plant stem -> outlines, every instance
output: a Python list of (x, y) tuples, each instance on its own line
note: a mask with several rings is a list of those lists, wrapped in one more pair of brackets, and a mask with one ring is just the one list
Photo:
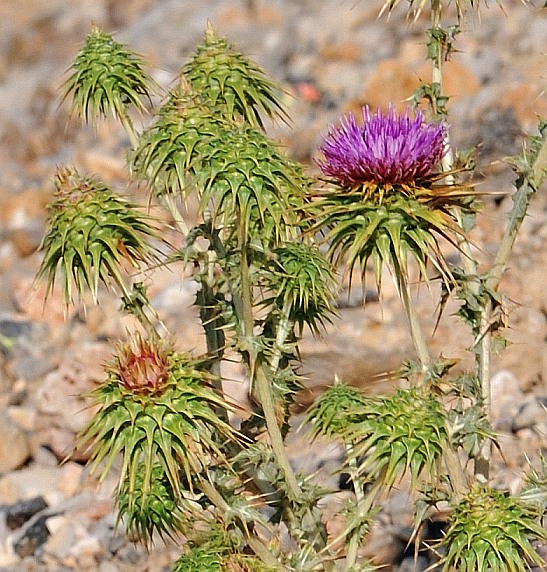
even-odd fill
[[(490, 416), (490, 359), (491, 349), (489, 336), (482, 336), (479, 346), (475, 348), (477, 376), (480, 384), (480, 396), (476, 396), (482, 405), (483, 411), (489, 420)], [(464, 272), (468, 277), (477, 277), (478, 273), (477, 263), (472, 255), (470, 242), (463, 236), (457, 236), (458, 246), (462, 254), (462, 261)], [(452, 478), (455, 491), (461, 493), (465, 484), (465, 477), (455, 450), (450, 450), (446, 458), (447, 465)], [(481, 475), (481, 480), (488, 481), (491, 443), (487, 438), (483, 444), (481, 452), (475, 462), (475, 476)], [(439, 40), (435, 56), (432, 60), (432, 83), (439, 85), (439, 94), (443, 95), (443, 75), (442, 68), (443, 54), (442, 45)], [(454, 159), (453, 149), (450, 143), (450, 138), (447, 131), (445, 138), (445, 143), (447, 151), (442, 160), (443, 171), (449, 173), (453, 169)], [(441, 25), (442, 4), (440, 0), (431, 0), (431, 21), (433, 29), (440, 29)], [(480, 283), (476, 280), (468, 280), (464, 287), (468, 287), (473, 295), (479, 294)], [(453, 213), (460, 227), (462, 227), (462, 217), (459, 209), (454, 209)], [(454, 175), (448, 175), (449, 182), (454, 183)], [(434, 102), (434, 110), (437, 115), (436, 101)]]
[[(523, 178), (513, 197), (513, 206), (507, 228), (504, 234), (493, 263), (484, 283), (486, 292), (492, 292), (497, 291), (517, 236), (527, 211), (531, 198), (544, 181), (547, 171), (547, 130), (542, 139), (542, 143), (529, 173), (522, 173)], [(491, 406), (491, 393), (489, 380), (492, 331), (490, 325), (493, 308), (492, 300), (489, 300), (482, 308), (479, 325), (478, 354), (480, 358), (479, 373), (482, 390), (483, 407), (488, 413)], [(491, 444), (490, 440), (485, 440), (475, 463), (475, 475), (487, 480), (489, 475), (489, 462), (491, 454)]]
[[(365, 497), (362, 485), (357, 477), (358, 470), (357, 466), (357, 462), (353, 454), (353, 446), (347, 443), (346, 448), (346, 455), (348, 459), (348, 463), (350, 470), (350, 477), (352, 481), (356, 500), (356, 505), (359, 519), (366, 517), (370, 509), (372, 502), (365, 506)], [(359, 544), (361, 543), (361, 539), (354, 530), (351, 535), (346, 554), (346, 558), (345, 569), (349, 571), (355, 564), (357, 560)]]
[[(240, 522), (238, 528), (244, 532), (246, 541), (257, 557), (266, 565), (282, 572), (288, 572), (286, 567), (281, 564), (258, 537), (249, 532), (247, 523)], [(218, 509), (226, 516), (233, 512), (231, 507), (213, 485), (208, 480), (201, 480), (199, 486), (200, 489), (215, 506)], [(235, 520), (240, 520), (237, 516)]]
[(267, 366), (259, 361), (256, 365), (254, 378), (256, 393), (262, 407), (267, 428), (270, 439), (273, 452), (277, 462), (284, 474), (290, 499), (294, 501), (301, 497), (302, 492), (291, 466), (285, 449), (282, 435), (279, 426), (275, 410), (275, 405), (271, 383), (266, 373)]
[(289, 497), (293, 500), (297, 500), (301, 495), (301, 490), (291, 466), (285, 449), (283, 439), (276, 415), (274, 396), (272, 388), (271, 371), (266, 363), (259, 359), (258, 352), (252, 339), (254, 326), (252, 295), (247, 246), (247, 239), (242, 223), (238, 226), (240, 250), (240, 277), (241, 283), (240, 314), (239, 318), (241, 325), (244, 344), (249, 357), (249, 365), (251, 380), (251, 393), (255, 394), (262, 408), (267, 429), (270, 439), (273, 453), (279, 466), (285, 475)]
[[(211, 360), (211, 364), (209, 370), (213, 375), (213, 386), (216, 392), (220, 397), (224, 397), (221, 373), (221, 360), (223, 356), (225, 342), (222, 328), (223, 324), (222, 318), (218, 315), (217, 301), (212, 286), (214, 283), (214, 251), (208, 250), (206, 254), (206, 277), (202, 277), (200, 284), (200, 289), (197, 294), (196, 301), (200, 310), (200, 317), (205, 334), (207, 350), (207, 354)], [(226, 408), (218, 407), (216, 413), (224, 422), (230, 422)]]
[[(358, 519), (365, 518), (369, 513), (378, 495), (381, 491), (383, 487), (383, 478), (385, 474), (385, 467), (371, 486), (366, 495), (360, 490), (359, 500), (357, 500), (357, 490), (360, 486), (356, 483), (357, 479), (354, 480), (354, 487), (357, 503)], [(359, 535), (355, 534), (356, 530), (354, 529), (349, 532), (351, 536), (346, 554), (346, 561), (344, 569), (349, 572), (355, 564), (358, 556), (357, 552), (362, 539)], [(330, 550), (341, 540), (345, 540), (349, 531), (345, 530), (332, 540), (323, 548), (322, 553)]]
[(518, 187), (516, 192), (513, 197), (513, 205), (508, 226), (500, 244), (494, 261), (486, 279), (486, 287), (494, 291), (499, 285), (509, 257), (519, 230), (527, 212), (528, 205), (532, 196), (540, 187), (545, 179), (547, 171), (547, 131), (542, 135), (542, 142), (539, 150), (527, 176), (523, 178), (522, 184)]
[[(489, 300), (481, 309), (479, 321), (479, 338), (476, 343), (477, 367), (477, 372), (481, 390), (480, 401), (483, 412), (490, 421), (491, 415), (491, 388), (490, 377), (491, 355), (491, 339), (490, 318), (492, 309), (492, 305)], [(492, 444), (490, 439), (484, 438), (479, 453), (475, 459), (474, 468), (475, 477), (482, 482), (488, 483), (490, 474), (490, 464)]]
[(283, 352), (284, 346), (291, 329), (292, 323), (290, 319), (291, 302), (288, 298), (285, 302), (281, 311), (281, 316), (277, 325), (277, 330), (275, 344), (270, 362), (270, 367), (273, 375), (276, 375)]
[(431, 364), (431, 358), (422, 328), (417, 315), (414, 303), (413, 303), (407, 279), (408, 278), (404, 277), (400, 280), (396, 280), (396, 285), (405, 312), (411, 335), (412, 340), (419, 360), (423, 370), (426, 370)]

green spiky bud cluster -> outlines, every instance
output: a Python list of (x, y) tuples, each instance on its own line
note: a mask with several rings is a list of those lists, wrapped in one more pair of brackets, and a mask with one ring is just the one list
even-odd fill
[(456, 569), (462, 572), (524, 572), (529, 569), (531, 563), (542, 568), (545, 564), (530, 542), (532, 539), (547, 540), (547, 531), (536, 523), (534, 512), (529, 506), (505, 493), (480, 484), (474, 484), (471, 489), (455, 507), (450, 526), (441, 544), (447, 551), (442, 560), (443, 572)]
[(250, 127), (242, 126), (218, 132), (217, 138), (212, 142), (209, 153), (205, 154), (203, 166), (196, 175), (197, 188), (202, 189), (202, 208), (212, 203), (219, 224), (233, 224), (234, 212), (238, 214), (239, 231), (245, 236), (263, 236), (279, 240), (283, 227), (295, 224), (294, 202), (300, 202), (294, 197), (301, 197), (309, 182), (262, 132)]
[(271, 119), (277, 116), (286, 120), (286, 116), (276, 94), (276, 85), (268, 79), (262, 70), (234, 49), (228, 41), (218, 36), (209, 24), (203, 42), (197, 49), (193, 59), (183, 67), (181, 74), (188, 80), (196, 93), (203, 94), (211, 104), (229, 118), (237, 120), (240, 115), (248, 124), (262, 129), (261, 112)]
[(194, 187), (188, 184), (188, 176), (199, 169), (204, 160), (202, 149), (205, 143), (216, 136), (220, 127), (226, 123), (223, 117), (211, 107), (203, 96), (191, 92), (180, 85), (170, 92), (168, 99), (159, 109), (156, 121), (140, 135), (138, 147), (132, 152), (130, 159), (130, 167), (135, 177), (147, 180), (156, 194), (180, 192), (185, 194)]
[(423, 387), (416, 387), (406, 390), (397, 390), (393, 396), (382, 398), (372, 398), (360, 409), (355, 409), (355, 415), (362, 418), (349, 427), (344, 436), (354, 447), (355, 457), (363, 459), (359, 467), (359, 473), (368, 474), (371, 479), (381, 478), (387, 488), (391, 488), (394, 484), (405, 472), (409, 471), (412, 488), (416, 485), (417, 479), (424, 470), (434, 477), (438, 475), (440, 462), (444, 452), (448, 445), (448, 435), (446, 427), (446, 416), (442, 405), (435, 395)]
[(64, 85), (64, 99), (72, 93), (72, 108), (87, 121), (96, 122), (98, 118), (112, 115), (124, 118), (130, 105), (140, 111), (144, 111), (143, 96), (149, 98), (153, 82), (143, 70), (141, 57), (125, 48), (125, 46), (113, 40), (112, 36), (94, 26), (74, 61), (71, 74)]
[(432, 263), (450, 289), (454, 281), (438, 240), (445, 239), (458, 249), (458, 242), (464, 235), (463, 229), (455, 222), (451, 209), (458, 204), (463, 207), (459, 197), (452, 200), (449, 194), (431, 193), (419, 198), (396, 194), (385, 197), (380, 205), (375, 200), (363, 199), (361, 192), (327, 193), (319, 202), (310, 205), (310, 216), (318, 216), (319, 222), (314, 226), (315, 230), (325, 229), (325, 242), (329, 244), (329, 256), (336, 267), (344, 261), (351, 275), (356, 264), (363, 278), (368, 262), (372, 261), (378, 289), (380, 289), (383, 266), (387, 265), (401, 286), (408, 283), (408, 259), (410, 255), (417, 263), (422, 280), (428, 281), (428, 262)]
[(119, 520), (124, 521), (126, 530), (132, 537), (141, 540), (148, 546), (152, 542), (154, 534), (158, 533), (161, 538), (173, 536), (174, 531), (180, 531), (186, 528), (186, 522), (174, 490), (166, 476), (164, 467), (158, 463), (153, 466), (148, 485), (145, 481), (146, 467), (142, 462), (140, 469), (137, 468), (132, 491), (129, 486), (130, 479), (126, 479), (116, 497), (116, 502)]
[(197, 531), (193, 538), (188, 544), (185, 552), (175, 563), (172, 572), (274, 572), (278, 569), (264, 565), (259, 559), (242, 552), (240, 539), (235, 531), (228, 531), (211, 522), (205, 531)]
[(81, 176), (72, 166), (58, 169), (56, 176), (56, 191), (49, 207), (50, 214), (41, 249), (45, 253), (36, 279), (47, 280), (48, 293), (54, 285), (56, 274), (60, 274), (64, 303), (72, 302), (74, 283), (78, 294), (81, 299), (87, 287), (90, 291), (95, 302), (100, 281), (108, 286), (116, 285), (123, 293), (127, 292), (122, 267), (137, 268), (140, 262), (151, 259), (151, 250), (144, 239), (155, 236), (155, 232), (148, 219), (127, 199), (112, 191), (104, 184), (94, 178)]
[(236, 439), (233, 428), (218, 418), (215, 409), (227, 405), (209, 386), (211, 379), (210, 374), (200, 368), (200, 364), (177, 352), (165, 341), (143, 340), (138, 336), (127, 344), (119, 346), (116, 358), (107, 370), (107, 380), (91, 394), (92, 401), (100, 408), (80, 436), (80, 442), (92, 447), (92, 471), (103, 461), (107, 462), (101, 471), (101, 479), (105, 476), (118, 454), (124, 454), (120, 480), (120, 490), (125, 486), (131, 495), (137, 489), (137, 474), (141, 480), (140, 490), (141, 504), (145, 502), (152, 489), (152, 471), (159, 462), (165, 473), (165, 478), (177, 496), (181, 494), (181, 486), (192, 491), (192, 484), (213, 458), (220, 462), (224, 457), (220, 447), (223, 441)]
[(268, 285), (277, 295), (274, 299), (276, 306), (280, 309), (289, 308), (289, 319), (296, 323), (302, 329), (304, 324), (308, 325), (312, 331), (318, 335), (320, 326), (324, 326), (329, 323), (334, 312), (334, 294), (336, 290), (336, 282), (334, 272), (327, 260), (315, 246), (300, 242), (282, 245), (274, 251), (274, 259), (269, 266)]
[(228, 553), (224, 554), (214, 545), (208, 545), (198, 546), (196, 545), (178, 559), (173, 567), (172, 572), (224, 572), (228, 571), (233, 572), (276, 572), (277, 569), (265, 565), (258, 559), (249, 555)]
[(216, 546), (195, 546), (180, 557), (176, 562), (171, 572), (223, 572), (223, 559)]
[(326, 389), (309, 410), (307, 416), (307, 421), (311, 424), (313, 436), (323, 435), (329, 437), (345, 435), (352, 424), (360, 421), (360, 415), (354, 413), (361, 410), (368, 403), (368, 399), (358, 388), (342, 384), (337, 378), (337, 382), (332, 386)]

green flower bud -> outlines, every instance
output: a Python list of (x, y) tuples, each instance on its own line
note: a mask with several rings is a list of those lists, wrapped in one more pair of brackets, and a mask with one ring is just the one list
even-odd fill
[[(80, 443), (92, 448), (92, 472), (105, 460), (100, 479), (106, 475), (117, 456), (121, 454), (123, 458), (120, 480), (120, 491), (127, 490), (129, 495), (138, 494), (143, 497), (139, 502), (143, 503), (153, 487), (153, 468), (159, 463), (163, 468), (167, 482), (178, 499), (182, 490), (193, 491), (195, 482), (207, 467), (216, 462), (221, 463), (226, 460), (222, 450), (224, 441), (237, 441), (236, 433), (230, 425), (219, 418), (216, 411), (229, 406), (211, 389), (212, 377), (199, 362), (177, 352), (164, 340), (144, 340), (138, 335), (124, 345), (119, 346), (116, 358), (107, 368), (108, 379), (90, 395), (98, 410), (80, 436)], [(141, 492), (137, 494), (137, 474), (142, 480)], [(129, 507), (133, 506), (130, 498)]]
[(128, 344), (122, 347), (118, 359), (119, 374), (120, 382), (125, 389), (133, 394), (148, 395), (161, 394), (165, 389), (169, 373), (168, 355), (143, 338), (137, 336)]
[(142, 95), (149, 98), (150, 88), (154, 83), (143, 70), (141, 57), (134, 53), (125, 49), (123, 45), (113, 40), (111, 36), (94, 26), (72, 65), (72, 73), (65, 83), (64, 100), (72, 93), (72, 109), (77, 111), (86, 121), (96, 122), (98, 118), (112, 114), (122, 118), (126, 116), (129, 105), (133, 105), (138, 111), (144, 111), (144, 105), (141, 100)]
[(547, 540), (547, 532), (535, 520), (534, 510), (523, 502), (505, 493), (480, 484), (475, 483), (470, 490), (454, 508), (450, 526), (440, 545), (446, 549), (446, 555), (442, 558), (443, 572), (455, 569), (461, 572), (524, 572), (530, 568), (530, 562), (542, 568), (545, 564), (531, 543), (531, 539)]
[(204, 97), (228, 119), (236, 119), (241, 116), (249, 124), (258, 128), (262, 128), (261, 112), (270, 118), (279, 117), (286, 121), (286, 116), (275, 93), (277, 89), (276, 85), (266, 77), (262, 70), (239, 53), (225, 39), (218, 37), (209, 24), (203, 43), (197, 47), (194, 58), (180, 72), (190, 83), (194, 91)]
[(86, 287), (90, 290), (94, 300), (97, 300), (99, 281), (108, 286), (116, 285), (126, 294), (126, 284), (122, 273), (124, 265), (136, 269), (140, 262), (151, 258), (151, 252), (144, 238), (155, 236), (154, 230), (146, 216), (139, 212), (135, 206), (125, 198), (113, 192), (104, 184), (91, 177), (83, 177), (72, 167), (58, 168), (55, 181), (56, 187), (44, 238), (41, 245), (44, 257), (36, 279), (46, 278), (48, 285), (47, 294), (53, 286), (58, 273), (62, 284), (63, 298), (67, 304), (72, 302), (73, 284), (82, 299)]

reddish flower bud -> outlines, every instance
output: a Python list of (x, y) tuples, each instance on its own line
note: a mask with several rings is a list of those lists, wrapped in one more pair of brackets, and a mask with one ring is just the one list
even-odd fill
[(121, 347), (118, 357), (119, 379), (122, 386), (127, 390), (138, 395), (154, 395), (161, 394), (166, 386), (169, 374), (168, 353), (165, 348), (157, 347), (152, 341), (144, 340), (141, 336), (137, 336), (127, 344)]

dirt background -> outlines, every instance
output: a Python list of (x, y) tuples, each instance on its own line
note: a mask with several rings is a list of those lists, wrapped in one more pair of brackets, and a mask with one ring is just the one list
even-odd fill
[[(154, 77), (165, 89), (201, 39), (208, 21), (283, 86), (285, 104), (293, 122), (291, 127), (269, 126), (269, 133), (284, 144), (290, 156), (306, 164), (312, 173), (322, 135), (342, 114), (367, 104), (374, 108), (394, 101), (401, 109), (420, 79), (429, 79), (424, 33), (429, 24), (427, 10), (415, 21), (407, 18), (405, 2), (389, 17), (377, 18), (382, 2), (351, 0), (96, 0), (0, 0), (0, 432), (0, 514), (4, 520), (10, 506), (41, 495), (46, 500), (47, 538), (34, 549), (17, 550), (29, 533), (29, 525), (13, 528), (0, 524), (0, 570), (42, 570), (157, 571), (168, 568), (177, 551), (171, 547), (145, 555), (115, 531), (110, 493), (114, 481), (98, 486), (77, 459), (59, 465), (87, 417), (80, 394), (102, 378), (101, 364), (112, 354), (109, 340), (123, 337), (132, 322), (116, 315), (117, 300), (105, 292), (100, 306), (83, 313), (73, 308), (66, 312), (57, 293), (43, 306), (43, 291), (32, 289), (41, 254), (37, 250), (43, 233), (56, 165), (75, 164), (81, 172), (95, 173), (114, 187), (145, 202), (145, 192), (129, 185), (125, 168), (126, 137), (117, 124), (100, 123), (97, 133), (69, 118), (67, 105), (59, 105), (60, 89), (70, 62), (94, 22), (146, 58)], [(486, 270), (497, 248), (511, 204), (513, 174), (503, 159), (520, 151), (526, 133), (535, 133), (538, 115), (547, 116), (547, 11), (539, 1), (529, 4), (506, 0), (502, 10), (494, 3), (463, 23), (452, 62), (446, 63), (445, 90), (450, 96), (451, 137), (456, 147), (478, 146), (477, 188), (504, 193), (495, 199), (488, 197), (473, 238), (481, 248), (477, 255)], [(496, 483), (516, 490), (521, 483), (521, 468), (545, 444), (547, 383), (547, 201), (545, 186), (532, 203), (501, 286), (508, 299), (510, 347), (493, 362), (494, 418), (506, 450), (507, 464), (498, 459)], [(387, 389), (374, 376), (414, 356), (401, 310), (387, 276), (380, 303), (370, 290), (366, 309), (361, 308), (359, 284), (349, 293), (341, 288), (338, 318), (319, 341), (306, 334), (302, 342), (305, 373), (312, 389), (331, 384), (334, 375), (375, 392)], [(147, 278), (157, 309), (182, 349), (198, 351), (204, 346), (193, 303), (195, 288), (181, 268), (178, 275), (161, 270)], [(451, 302), (431, 342), (432, 354), (458, 358), (462, 369), (471, 365), (469, 333), (451, 316), (457, 306)], [(414, 291), (426, 332), (433, 333), (438, 290), (421, 287)], [(312, 470), (332, 450), (304, 452), (295, 445), (295, 462)], [(245, 388), (240, 371), (235, 366), (225, 373), (233, 380), (230, 390), (244, 400)], [(456, 23), (452, 5), (445, 13), (447, 23)]]

